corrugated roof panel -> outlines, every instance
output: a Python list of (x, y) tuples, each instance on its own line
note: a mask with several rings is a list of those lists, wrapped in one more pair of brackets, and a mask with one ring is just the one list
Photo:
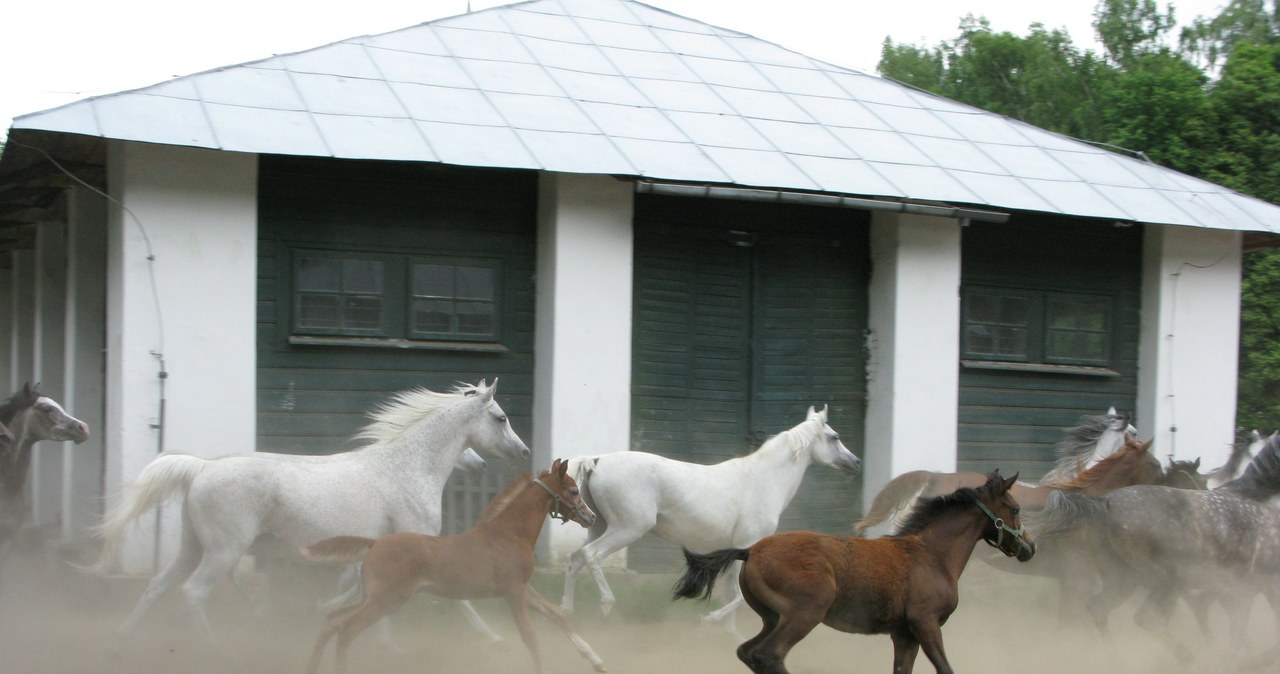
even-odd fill
[(198, 98), (214, 103), (293, 110), (305, 110), (306, 106), (293, 85), (289, 73), (281, 70), (254, 68), (236, 68), (211, 72), (198, 80), (198, 85), (192, 85), (193, 93), (198, 89)]
[(663, 176), (672, 175), (672, 171), (678, 171), (687, 181), (706, 182), (726, 182), (730, 179), (706, 154), (699, 146), (686, 142), (665, 142), (627, 138), (615, 138), (615, 144), (642, 176)]
[(541, 166), (547, 170), (564, 172), (613, 174), (618, 173), (634, 174), (634, 168), (609, 139), (603, 136), (573, 133), (559, 133), (529, 130), (518, 130), (518, 135), (536, 158)]
[(581, 107), (598, 125), (605, 134), (620, 138), (634, 138), (681, 143), (689, 143), (689, 137), (672, 123), (668, 117), (660, 111), (653, 108), (588, 102), (582, 102)]
[(507, 123), (489, 101), (489, 97), (479, 90), (394, 83), (392, 87), (412, 118), (417, 120), (486, 126), (503, 126)]
[(819, 189), (829, 192), (859, 195), (871, 195), (903, 198), (907, 196), (866, 162), (815, 156), (794, 156), (793, 160), (803, 172), (819, 184)]
[(772, 86), (753, 65), (737, 61), (691, 56), (684, 56), (683, 60), (701, 81), (714, 85), (762, 91), (773, 91)]
[(697, 113), (670, 112), (667, 117), (693, 142), (702, 145), (763, 150), (774, 150), (772, 143), (757, 131), (751, 123), (738, 117)]
[(208, 100), (197, 90), (195, 78), (180, 78), (146, 88), (146, 93), (150, 95), (195, 100)]
[(870, 161), (907, 163), (925, 165), (930, 163), (928, 158), (899, 134), (893, 132), (864, 129), (844, 128), (830, 128), (834, 134), (863, 159)]
[(803, 173), (785, 157), (775, 152), (750, 150), (733, 148), (706, 147), (705, 150), (712, 160), (730, 174), (734, 183), (749, 186), (767, 186), (782, 183), (788, 188), (816, 190), (821, 187)]
[(206, 104), (205, 110), (209, 117), (216, 138), (223, 149), (246, 152), (254, 152), (272, 154), (306, 154), (316, 156), (332, 156), (332, 151), (319, 133), (313, 114), (305, 112)]
[[(141, 99), (114, 97), (105, 97), (94, 100), (94, 123), (106, 137), (164, 143), (183, 144), (192, 144), (202, 147), (219, 147), (225, 144), (225, 140), (211, 130), (205, 112), (210, 106), (201, 102), (173, 98), (144, 95)], [(250, 112), (273, 112), (254, 108)]]
[(964, 113), (955, 113), (938, 111), (936, 113), (942, 122), (958, 132), (964, 137), (976, 143), (989, 143), (1022, 146), (1031, 145), (1025, 135), (1011, 125), (1004, 118), (994, 115), (976, 115)]
[(1167, 192), (1166, 196), (1185, 211), (1199, 217), (1206, 222), (1221, 222), (1230, 223), (1236, 228), (1258, 231), (1275, 231), (1274, 227), (1268, 227), (1269, 218), (1274, 216), (1273, 205), (1253, 199), (1240, 199), (1224, 193), (1204, 194), (1181, 192)]
[(1065, 181), (1079, 181), (1083, 178), (1070, 170), (1045, 151), (1037, 147), (1023, 147), (989, 143), (981, 146), (983, 151), (994, 161), (1006, 169), (1005, 173), (1030, 178)]
[[(96, 112), (97, 102), (91, 100), (57, 108), (34, 115), (30, 115), (23, 119), (20, 128), (15, 122), (15, 128), (54, 131), (67, 131), (86, 135), (107, 136), (98, 124)], [(217, 147), (206, 134), (206, 143), (191, 143), (201, 147)], [(166, 134), (173, 134), (172, 130), (166, 129)], [(131, 138), (118, 137), (122, 139), (135, 140)]]
[(792, 99), (816, 121), (824, 125), (889, 131), (890, 127), (885, 122), (874, 115), (861, 103), (854, 100), (794, 95)]
[(702, 83), (655, 80), (633, 80), (635, 85), (657, 108), (672, 111), (700, 112), (729, 115), (735, 112), (723, 98), (709, 86)]
[(345, 42), (339, 42), (320, 49), (314, 49), (278, 57), (278, 61), (288, 70), (295, 73), (310, 73), (328, 76), (374, 79), (380, 79), (381, 75), (368, 57), (362, 45)]
[(725, 36), (732, 48), (746, 60), (754, 63), (808, 69), (821, 69), (815, 61), (806, 56), (771, 43), (756, 39), (743, 35)]
[(924, 136), (953, 139), (961, 139), (965, 136), (948, 125), (934, 112), (918, 108), (906, 108), (874, 103), (865, 104), (871, 113), (877, 116), (899, 133), (915, 136)]
[(582, 101), (590, 101), (622, 105), (649, 106), (649, 100), (632, 85), (631, 81), (620, 76), (578, 72), (567, 70), (560, 70), (549, 73), (570, 98)]
[(980, 196), (979, 204), (1006, 209), (1016, 209), (1047, 212), (1058, 212), (1057, 206), (1048, 202), (1016, 177), (975, 172), (960, 171), (952, 172), (953, 176), (973, 193)]
[(525, 39), (524, 44), (532, 54), (535, 60), (545, 67), (553, 69), (565, 69), (578, 72), (613, 75), (617, 73), (617, 68), (609, 62), (597, 47), (587, 44), (579, 44), (538, 39)]
[(424, 122), (418, 123), (441, 162), (471, 166), (537, 169), (542, 168), (512, 128), (481, 126), (463, 123)]
[(925, 155), (935, 164), (940, 167), (960, 171), (977, 172), (989, 174), (1004, 175), (1008, 173), (1004, 167), (994, 161), (977, 145), (966, 140), (961, 140), (920, 136), (912, 136), (911, 141), (912, 145)]
[(384, 119), (331, 115), (316, 115), (314, 119), (328, 145), (336, 156), (350, 156), (359, 153), (372, 159), (432, 161), (427, 158), (436, 156), (425, 141), (420, 130), (412, 121), (403, 119)]
[(458, 61), (447, 57), (376, 48), (370, 47), (368, 51), (371, 58), (388, 81), (438, 85), (450, 87), (475, 88), (474, 80), (463, 70)]
[(1122, 207), (1107, 200), (1090, 185), (1080, 182), (1051, 181), (1023, 178), (1022, 182), (1052, 206), (1052, 212), (1073, 214), (1088, 217), (1108, 218), (1126, 220), (1133, 219), (1132, 215), (1126, 211)]
[[(635, 16), (627, 5), (621, 3), (603, 2), (596, 0), (558, 0), (558, 4), (564, 8), (564, 12), (569, 16), (613, 22), (630, 23), (635, 22)], [(548, 3), (527, 3), (524, 7), (544, 7)], [(556, 5), (552, 4), (547, 8), (551, 12)]]
[(502, 18), (512, 31), (525, 37), (587, 45), (591, 45), (591, 40), (577, 25), (574, 19), (566, 16), (539, 12), (521, 11), (504, 12)]
[(573, 101), (561, 98), (545, 99), (541, 97), (513, 94), (492, 93), (488, 97), (509, 125), (522, 130), (538, 130), (593, 134), (599, 134), (598, 127), (578, 107)]
[(1127, 187), (1146, 187), (1147, 183), (1130, 170), (1113, 155), (1104, 151), (1084, 152), (1076, 150), (1071, 152), (1063, 151), (1052, 152), (1053, 157), (1076, 175), (1084, 177), (1092, 182)]
[(478, 88), (492, 92), (532, 94), (551, 97), (563, 95), (563, 91), (541, 66), (531, 64), (490, 61), (469, 60), (465, 62), (464, 67), (474, 80)]
[(911, 108), (919, 107), (915, 100), (904, 87), (874, 77), (851, 71), (842, 72), (838, 71), (828, 71), (829, 75), (836, 84), (855, 99), (868, 103), (880, 103)]
[(736, 113), (746, 117), (804, 122), (810, 121), (813, 119), (786, 95), (775, 91), (764, 91), (712, 85), (712, 89), (728, 103)]
[(774, 88), (794, 96), (799, 95), (835, 98), (843, 95), (842, 90), (825, 74), (819, 71), (808, 68), (804, 68), (769, 65), (755, 65), (756, 69), (769, 81), (770, 88)]
[(508, 33), (450, 27), (446, 25), (436, 25), (436, 34), (450, 54), (457, 58), (501, 61), (512, 63), (530, 63), (530, 56), (518, 37)]
[(666, 47), (650, 30), (637, 30), (635, 26), (622, 24), (617, 22), (588, 19), (578, 19), (579, 26), (597, 45), (657, 53), (671, 53)]
[(305, 102), (307, 109), (320, 114), (362, 115), (374, 117), (404, 117), (406, 109), (394, 95), (389, 85), (384, 80), (370, 80), (301, 73), (294, 73), (291, 78)]
[(1168, 190), (1177, 190), (1193, 192), (1218, 191), (1225, 188), (1161, 167), (1153, 163), (1132, 158), (1115, 155), (1115, 160), (1125, 166), (1140, 180), (1149, 186), (1159, 189)]
[(1129, 213), (1141, 213), (1159, 221), (1174, 221), (1186, 218), (1188, 214), (1176, 204), (1159, 191), (1146, 188), (1137, 188), (1095, 185), (1096, 190), (1111, 202), (1117, 204)]
[(1035, 145), (1050, 151), (1079, 151), (1084, 148), (1097, 149), (1093, 146), (1060, 134), (1044, 130), (1017, 120), (1002, 118), (1024, 138), (1026, 143)]
[(807, 155), (853, 159), (857, 156), (823, 126), (815, 123), (799, 123), (768, 120), (754, 120), (752, 124), (759, 132), (767, 138), (774, 147), (786, 153), (796, 155)]
[(655, 30), (655, 36), (667, 46), (668, 50), (693, 59), (719, 60), (729, 62), (740, 63), (738, 53), (729, 47), (722, 38), (716, 35), (689, 33), (684, 30), (689, 24), (683, 23), (675, 30), (659, 29)]
[(964, 203), (984, 203), (983, 199), (953, 177), (950, 172), (936, 167), (907, 164), (875, 162), (873, 168), (904, 192), (914, 198), (926, 198), (930, 200), (956, 201)]

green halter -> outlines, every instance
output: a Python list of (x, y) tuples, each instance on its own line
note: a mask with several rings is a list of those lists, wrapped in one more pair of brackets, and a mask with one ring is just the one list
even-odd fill
[(993, 522), (997, 530), (997, 537), (994, 543), (984, 537), (984, 541), (993, 547), (1000, 548), (1004, 535), (1006, 532), (1019, 539), (1023, 535), (1025, 527), (1020, 527), (1015, 530), (1006, 525), (1003, 519), (996, 516), (985, 504), (980, 501), (974, 501), (977, 505)]

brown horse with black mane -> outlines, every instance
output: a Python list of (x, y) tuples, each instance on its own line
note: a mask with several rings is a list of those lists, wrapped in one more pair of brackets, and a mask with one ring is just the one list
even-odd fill
[(894, 644), (894, 674), (909, 674), (921, 647), (940, 674), (952, 673), (942, 645), (941, 628), (958, 604), (958, 581), (980, 539), (1023, 562), (1032, 558), (1036, 548), (1020, 525), (1020, 508), (1010, 492), (1017, 478), (1004, 479), (996, 471), (978, 488), (966, 488), (921, 502), (897, 535), (877, 539), (843, 538), (796, 530), (767, 537), (746, 549), (725, 549), (702, 556), (685, 550), (687, 569), (675, 587), (675, 598), (709, 597), (716, 579), (733, 561), (743, 561), (739, 582), (747, 604), (763, 619), (763, 630), (737, 648), (738, 657), (756, 674), (786, 674), (784, 660), (790, 649), (820, 623), (845, 632), (865, 634), (889, 634)]
[(527, 474), (517, 477), (491, 502), (472, 529), (458, 535), (436, 536), (407, 532), (396, 533), (377, 539), (349, 536), (329, 538), (302, 549), (305, 556), (315, 560), (351, 563), (363, 558), (361, 596), (356, 602), (330, 612), (321, 630), (306, 671), (315, 674), (328, 641), (337, 634), (336, 656), (338, 673), (346, 670), (347, 650), (353, 639), (368, 627), (399, 609), (418, 590), (453, 599), (501, 597), (507, 602), (537, 671), (541, 671), (537, 640), (525, 610), (532, 608), (556, 622), (597, 672), (605, 671), (604, 664), (573, 628), (562, 611), (528, 585), (535, 567), (534, 547), (546, 516), (590, 527), (596, 516), (583, 502), (574, 479), (567, 474), (568, 462), (557, 459), (535, 479)]

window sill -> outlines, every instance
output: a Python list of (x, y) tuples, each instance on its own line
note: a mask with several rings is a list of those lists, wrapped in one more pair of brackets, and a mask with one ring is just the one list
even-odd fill
[(967, 360), (961, 359), (962, 367), (973, 369), (997, 370), (1057, 374), (1080, 375), (1098, 377), (1119, 377), (1120, 373), (1110, 368), (1094, 366), (1064, 365), (977, 360)]
[(509, 351), (507, 347), (497, 343), (487, 342), (414, 340), (390, 338), (376, 338), (291, 335), (287, 342), (292, 345), (395, 349), (474, 352), (491, 353), (505, 353)]

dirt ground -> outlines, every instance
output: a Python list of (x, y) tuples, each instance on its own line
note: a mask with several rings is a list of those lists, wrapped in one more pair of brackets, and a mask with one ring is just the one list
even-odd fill
[[(219, 640), (214, 644), (201, 639), (174, 596), (162, 601), (143, 624), (135, 638), (114, 651), (113, 631), (143, 591), (142, 579), (103, 579), (84, 575), (48, 554), (27, 554), (11, 557), (0, 593), (0, 673), (202, 674), (220, 672), (301, 672), (322, 617), (310, 606), (332, 593), (333, 572), (288, 566), (274, 572), (265, 604), (255, 612), (230, 584), (217, 588), (209, 609)], [(1180, 662), (1156, 639), (1132, 626), (1132, 603), (1113, 615), (1114, 631), (1105, 639), (1090, 627), (1060, 627), (1056, 615), (1056, 587), (1047, 581), (1009, 574), (975, 561), (962, 578), (960, 607), (944, 629), (947, 651), (956, 672), (1115, 672), (1148, 673), (1225, 671), (1225, 620), (1216, 615), (1218, 643), (1205, 643), (1183, 607), (1170, 625), (1170, 635), (1199, 654), (1194, 662)], [(746, 673), (733, 653), (739, 641), (720, 625), (699, 623), (706, 603), (668, 600), (674, 576), (619, 573), (611, 578), (620, 603), (612, 616), (600, 618), (593, 583), (581, 574), (575, 624), (612, 672), (642, 674), (675, 672)], [(467, 626), (455, 606), (422, 595), (394, 618), (393, 633), (401, 652), (392, 651), (366, 632), (352, 648), (351, 672), (532, 673), (534, 669), (503, 604), (489, 599), (476, 605), (504, 641), (490, 645)], [(888, 637), (847, 635), (821, 626), (793, 650), (786, 663), (795, 674), (891, 671), (892, 651)], [(592, 670), (551, 623), (534, 617), (546, 672), (587, 674)], [(1251, 632), (1256, 650), (1275, 644), (1278, 633), (1269, 612), (1259, 604)], [(553, 601), (559, 601), (561, 574), (548, 569), (534, 583)], [(737, 617), (743, 635), (755, 634), (760, 622), (745, 608)], [(921, 654), (917, 671), (934, 671)], [(333, 671), (331, 651), (321, 671)], [(1255, 671), (1280, 671), (1279, 662)]]

